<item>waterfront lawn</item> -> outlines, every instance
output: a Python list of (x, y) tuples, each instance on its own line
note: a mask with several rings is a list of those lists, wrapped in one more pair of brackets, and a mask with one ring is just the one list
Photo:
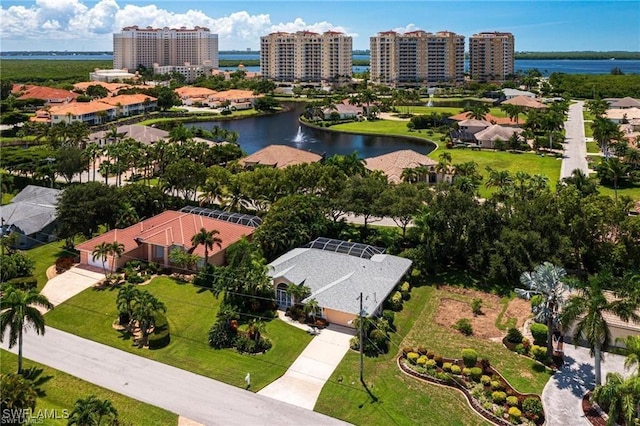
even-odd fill
[[(397, 108), (399, 112), (404, 112), (407, 110), (413, 114), (422, 114), (427, 115), (433, 113), (444, 113), (448, 114), (452, 116), (463, 112), (464, 108), (456, 107), (441, 107), (433, 106), (435, 107), (421, 106), (398, 106)], [(492, 107), (489, 113), (496, 117), (507, 117), (506, 113), (500, 108)], [(521, 119), (526, 116), (523, 114), (521, 114)]]
[(403, 136), (427, 140), (438, 143), (442, 134), (434, 132), (430, 135), (426, 134), (427, 130), (413, 131), (409, 131), (406, 121), (392, 120), (376, 120), (372, 121), (352, 122), (335, 125), (328, 128), (330, 130), (360, 134), (370, 134), (394, 136)]
[[(63, 410), (71, 411), (77, 399), (84, 398), (90, 395), (96, 395), (100, 400), (109, 399), (118, 411), (119, 419), (122, 424), (137, 424), (176, 425), (178, 421), (178, 415), (162, 409), (136, 400), (85, 381), (60, 371), (24, 358), (24, 369), (36, 368), (40, 373), (38, 377), (43, 383), (37, 387), (44, 393), (37, 399), (36, 410), (56, 410), (60, 416)], [(0, 371), (4, 374), (15, 373), (17, 366), (17, 356), (5, 350), (0, 350)], [(47, 425), (67, 425), (67, 419), (47, 419)]]
[(405, 334), (413, 327), (429, 329), (430, 325), (422, 321), (421, 312), (431, 296), (430, 287), (419, 287), (412, 290), (412, 298), (404, 303), (404, 309), (396, 315), (397, 333), (392, 333), (390, 349), (389, 353), (375, 358), (365, 357), (363, 370), (365, 381), (375, 399), (368, 394), (359, 381), (359, 355), (353, 351), (348, 352), (323, 388), (314, 410), (356, 424), (379, 425), (407, 425), (424, 424), (427, 418), (429, 424), (440, 425), (488, 425), (468, 407), (464, 396), (454, 389), (427, 384), (407, 376), (400, 371), (396, 364), (396, 357)]
[(150, 284), (141, 286), (140, 290), (148, 290), (166, 305), (171, 337), (171, 342), (167, 347), (156, 350), (138, 349), (133, 343), (133, 339), (113, 329), (112, 324), (117, 317), (116, 303), (117, 289), (102, 290), (88, 289), (47, 313), (45, 317), (47, 325), (123, 350), (240, 387), (245, 387), (244, 378), (248, 372), (252, 377), (251, 391), (257, 391), (281, 376), (285, 372), (311, 339), (308, 334), (277, 319), (268, 322), (264, 335), (272, 340), (274, 347), (265, 354), (252, 356), (242, 355), (231, 349), (217, 350), (210, 348), (207, 341), (208, 331), (215, 321), (220, 302), (209, 291), (162, 276), (154, 278)]
[(487, 424), (469, 408), (461, 394), (453, 389), (420, 382), (401, 373), (397, 367), (395, 359), (402, 347), (423, 345), (437, 354), (458, 359), (463, 348), (475, 348), (481, 357), (486, 357), (520, 392), (532, 392), (540, 394), (552, 372), (529, 359), (520, 356), (504, 348), (500, 343), (464, 336), (460, 333), (437, 325), (434, 320), (441, 297), (449, 294), (434, 287), (435, 283), (454, 285), (462, 285), (471, 281), (460, 273), (426, 279), (424, 285), (412, 289), (411, 300), (404, 302), (404, 309), (396, 315), (397, 332), (392, 334), (390, 353), (376, 358), (365, 357), (363, 372), (365, 381), (375, 399), (369, 396), (359, 381), (359, 355), (352, 350), (348, 353), (324, 387), (314, 410), (357, 424), (394, 424), (407, 425), (424, 423), (424, 419), (429, 419), (429, 424), (448, 425), (464, 425)]

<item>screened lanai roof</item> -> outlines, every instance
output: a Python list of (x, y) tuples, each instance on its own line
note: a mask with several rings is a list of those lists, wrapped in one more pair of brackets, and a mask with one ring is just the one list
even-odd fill
[(346, 254), (364, 259), (368, 259), (377, 254), (383, 254), (386, 250), (383, 248), (377, 247), (365, 244), (344, 241), (322, 237), (320, 237), (303, 246), (306, 248), (312, 248), (327, 251)]
[(257, 216), (211, 209), (195, 206), (188, 206), (181, 208), (179, 212), (195, 214), (233, 223), (256, 228), (262, 223), (262, 219)]

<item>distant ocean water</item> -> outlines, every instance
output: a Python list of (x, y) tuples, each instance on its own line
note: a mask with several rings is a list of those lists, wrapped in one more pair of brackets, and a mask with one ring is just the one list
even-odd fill
[[(560, 72), (570, 74), (609, 74), (613, 68), (618, 68), (625, 73), (631, 73), (640, 74), (640, 60), (620, 60), (616, 59), (606, 60), (546, 60), (516, 59), (515, 64), (516, 71), (523, 71), (536, 68), (544, 75), (548, 75), (554, 72)], [(94, 54), (72, 53), (67, 54), (60, 52), (53, 53), (38, 52), (31, 54), (24, 52), (17, 54), (10, 52), (1, 52), (0, 59), (10, 59), (27, 60), (31, 59), (54, 60), (113, 60), (112, 54), (106, 53)], [(231, 60), (254, 60), (259, 59), (259, 53), (220, 54), (220, 59)], [(353, 66), (354, 72), (363, 72), (369, 68), (365, 66)], [(368, 60), (370, 55), (354, 55), (354, 59)], [(255, 72), (260, 70), (258, 66), (247, 66), (245, 70)], [(465, 61), (465, 69), (468, 69), (468, 61)], [(225, 68), (234, 70), (236, 68)]]

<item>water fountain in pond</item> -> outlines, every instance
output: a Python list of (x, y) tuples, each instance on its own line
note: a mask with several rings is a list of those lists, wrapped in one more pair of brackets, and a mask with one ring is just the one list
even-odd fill
[(297, 143), (301, 143), (304, 142), (304, 134), (303, 134), (301, 126), (299, 126), (298, 129), (297, 133), (293, 140), (293, 142)]
[(434, 106), (433, 102), (433, 98), (435, 93), (435, 89), (433, 88), (429, 88), (427, 92), (429, 96), (429, 100), (427, 104), (427, 107), (432, 107)]

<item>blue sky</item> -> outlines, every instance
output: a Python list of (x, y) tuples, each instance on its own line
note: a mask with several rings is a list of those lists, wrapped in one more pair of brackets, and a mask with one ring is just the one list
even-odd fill
[(449, 30), (466, 36), (482, 31), (508, 31), (515, 34), (517, 51), (619, 50), (640, 51), (640, 1), (481, 1), (337, 1), (297, 0), (274, 2), (265, 0), (249, 2), (201, 0), (197, 1), (75, 0), (33, 0), (25, 1), (3, 0), (0, 9), (0, 50), (112, 50), (112, 33), (127, 25), (154, 26), (206, 26), (219, 34), (219, 50), (258, 49), (260, 36), (276, 30), (293, 31), (304, 29), (319, 31), (338, 29), (352, 35), (354, 49), (367, 49), (370, 36), (380, 31), (421, 29), (431, 31)]

